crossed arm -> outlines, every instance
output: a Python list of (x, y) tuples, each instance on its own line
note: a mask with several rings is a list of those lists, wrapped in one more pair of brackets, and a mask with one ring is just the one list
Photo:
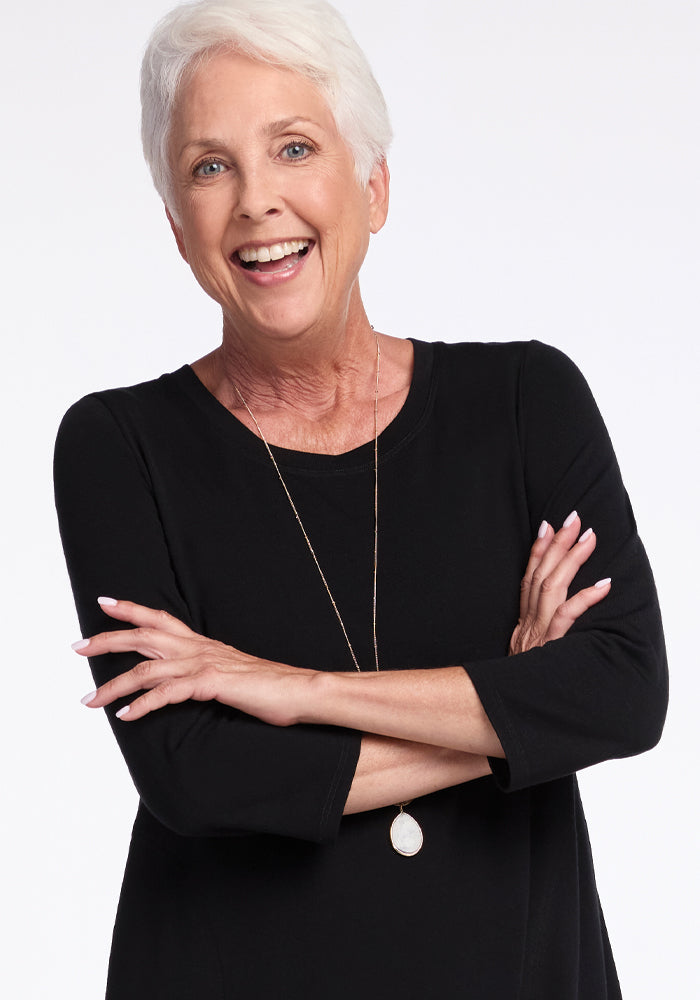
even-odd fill
[[(134, 625), (132, 629), (101, 633), (74, 645), (79, 654), (89, 656), (134, 650), (145, 658), (132, 669), (110, 680), (82, 700), (91, 708), (106, 707), (117, 699), (143, 692), (117, 714), (128, 725), (170, 703), (217, 700), (278, 727), (300, 723), (327, 724), (360, 730), (364, 735), (355, 775), (345, 807), (346, 814), (378, 808), (490, 774), (489, 757), (504, 757), (503, 749), (466, 671), (460, 666), (426, 670), (384, 671), (377, 673), (332, 673), (303, 669), (259, 658), (198, 634), (169, 614), (126, 601), (100, 598), (103, 610), (114, 619)], [(579, 535), (582, 523), (574, 513), (557, 533), (544, 523), (533, 546), (522, 584), (519, 619), (509, 649), (513, 655), (564, 636), (579, 615), (608, 594), (611, 581), (603, 581), (568, 598), (568, 590), (579, 568), (594, 551), (596, 540), (592, 530)]]

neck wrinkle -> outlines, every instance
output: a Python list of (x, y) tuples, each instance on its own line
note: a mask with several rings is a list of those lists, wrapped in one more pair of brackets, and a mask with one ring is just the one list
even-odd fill
[(308, 419), (318, 419), (355, 400), (364, 400), (369, 391), (373, 394), (376, 365), (376, 346), (374, 334), (365, 317), (364, 329), (346, 329), (334, 342), (326, 341), (312, 350), (300, 350), (298, 343), (285, 343), (280, 351), (255, 354), (241, 338), (225, 332), (222, 344), (209, 357), (211, 361), (209, 387), (221, 402), (230, 409), (238, 409), (242, 405), (236, 391), (236, 387), (253, 411), (284, 410), (303, 415)]

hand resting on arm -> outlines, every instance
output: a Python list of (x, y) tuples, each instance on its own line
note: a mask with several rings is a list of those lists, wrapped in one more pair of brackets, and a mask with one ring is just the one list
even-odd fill
[[(463, 667), (353, 674), (306, 670), (262, 659), (199, 635), (171, 615), (122, 600), (101, 599), (103, 610), (113, 618), (133, 624), (136, 628), (104, 633), (75, 644), (76, 651), (89, 656), (134, 650), (146, 658), (132, 669), (112, 679), (82, 701), (92, 707), (102, 707), (140, 690), (145, 692), (118, 713), (126, 724), (166, 705), (189, 700), (217, 700), (279, 727), (305, 722), (349, 727), (365, 733), (355, 775), (346, 806), (345, 813), (377, 808), (489, 774), (488, 756), (503, 756), (502, 748)], [(511, 655), (564, 636), (575, 620), (609, 592), (609, 580), (588, 588), (567, 599), (567, 591), (578, 570), (595, 549), (595, 536), (591, 530), (578, 537), (581, 523), (573, 514), (558, 533), (545, 524), (532, 548), (521, 589), (520, 616), (510, 642)]]

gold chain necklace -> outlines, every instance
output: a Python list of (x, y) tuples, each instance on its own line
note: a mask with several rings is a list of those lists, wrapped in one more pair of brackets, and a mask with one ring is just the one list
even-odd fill
[[(342, 631), (354, 665), (358, 672), (362, 672), (338, 607), (292, 497), (268, 442), (263, 433), (257, 420), (235, 383), (233, 388), (254, 424), (271, 460), (303, 535), (309, 550), (325, 588)], [(378, 395), (381, 355), (378, 338), (375, 331), (376, 352), (376, 369), (374, 403), (374, 547), (372, 624), (375, 670), (379, 672), (376, 620), (377, 614), (378, 494)]]
[[(237, 386), (233, 384), (235, 392), (253, 422), (270, 458), (300, 528), (329, 598), (344, 637), (354, 665), (358, 673), (362, 672), (338, 607), (284, 478), (268, 442), (255, 416)], [(376, 366), (374, 400), (374, 549), (373, 572), (372, 629), (375, 669), (379, 671), (377, 632), (377, 578), (378, 556), (378, 404), (381, 354), (378, 336), (372, 327), (376, 345)], [(423, 841), (422, 831), (416, 820), (403, 810), (408, 801), (397, 805), (400, 811), (393, 821), (390, 832), (390, 839), (395, 851), (404, 856), (413, 856), (421, 849)]]

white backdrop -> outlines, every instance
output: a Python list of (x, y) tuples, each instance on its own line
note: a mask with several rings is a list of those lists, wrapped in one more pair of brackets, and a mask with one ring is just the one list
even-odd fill
[[(390, 223), (371, 245), (363, 286), (369, 314), (379, 330), (427, 339), (509, 340), (536, 337), (570, 353), (586, 374), (609, 426), (661, 593), (672, 672), (672, 701), (665, 738), (652, 755), (598, 766), (581, 776), (601, 894), (626, 999), (699, 996), (695, 798), (696, 630), (698, 375), (698, 58), (700, 9), (694, 0), (431, 0), (343, 0), (339, 4), (368, 54), (387, 96), (397, 136), (390, 158), (393, 181)], [(8, 364), (2, 395), (2, 534), (4, 649), (2, 905), (12, 922), (3, 935), (3, 984), (6, 997), (94, 999), (102, 995), (111, 930), (136, 796), (102, 715), (84, 710), (78, 700), (91, 685), (86, 663), (68, 649), (78, 631), (55, 524), (50, 479), (53, 437), (66, 406), (90, 390), (147, 379), (206, 353), (217, 341), (219, 318), (180, 260), (140, 157), (136, 76), (143, 44), (154, 21), (171, 5), (163, 0), (127, 0), (127, 4), (39, 0), (3, 13), (2, 346)]]

